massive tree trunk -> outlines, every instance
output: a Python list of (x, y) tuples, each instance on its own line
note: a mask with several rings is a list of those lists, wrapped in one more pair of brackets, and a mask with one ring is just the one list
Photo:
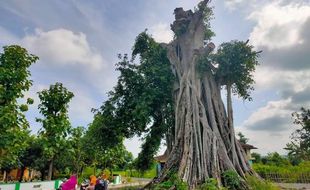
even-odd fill
[[(243, 151), (235, 137), (232, 122), (227, 116), (224, 105), (221, 98), (220, 85), (216, 81), (210, 66), (210, 70), (203, 73), (197, 70), (197, 64), (201, 57), (211, 52), (214, 48), (214, 44), (210, 43), (204, 47), (205, 29), (203, 18), (203, 11), (199, 10), (194, 13), (191, 11), (185, 11), (181, 8), (176, 8), (175, 13), (176, 19), (171, 27), (177, 36), (171, 43), (167, 45), (169, 59), (176, 77), (176, 82), (174, 90), (175, 108), (175, 123), (173, 145), (169, 158), (162, 173), (161, 180), (164, 180), (170, 171), (176, 171), (179, 177), (184, 181), (188, 183), (191, 189), (195, 188), (197, 184), (203, 183), (207, 178), (215, 178), (221, 184), (221, 173), (230, 169), (236, 171), (242, 178), (247, 173), (253, 173), (245, 158)], [(233, 111), (228, 110), (230, 118)], [(208, 0), (202, 2), (206, 6)]]

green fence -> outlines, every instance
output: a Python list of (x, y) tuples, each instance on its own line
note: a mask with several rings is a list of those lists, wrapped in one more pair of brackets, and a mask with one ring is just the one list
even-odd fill
[(310, 173), (297, 173), (299, 172), (293, 173), (280, 173), (272, 172), (274, 173), (262, 172), (258, 172), (259, 175), (263, 178), (270, 181), (278, 183), (310, 183)]

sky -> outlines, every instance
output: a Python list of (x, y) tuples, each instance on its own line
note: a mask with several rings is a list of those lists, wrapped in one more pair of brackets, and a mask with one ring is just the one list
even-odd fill
[[(41, 117), (37, 108), (39, 101), (37, 92), (47, 88), (52, 84), (60, 82), (75, 94), (69, 108), (69, 116), (73, 126), (86, 126), (93, 120), (92, 108), (99, 108), (107, 98), (107, 92), (111, 90), (116, 83), (119, 73), (114, 70), (117, 62), (117, 54), (130, 53), (136, 36), (146, 29), (159, 42), (168, 42), (174, 37), (169, 27), (174, 18), (173, 11), (177, 6), (192, 10), (199, 0), (96, 0), (91, 1), (73, 0), (64, 1), (60, 0), (47, 1), (35, 0), (14, 0), (6, 1), (2, 0), (0, 4), (0, 46), (18, 44), (24, 47), (31, 53), (40, 57), (39, 61), (32, 65), (30, 69), (33, 85), (25, 97), (32, 97), (35, 101), (26, 114), (28, 120), (34, 133), (40, 129), (40, 124), (35, 122), (35, 117)], [(256, 50), (262, 50), (259, 60), (260, 64), (254, 74), (255, 84), (255, 89), (252, 93), (253, 101), (243, 101), (237, 97), (233, 97), (234, 119), (236, 132), (241, 132), (250, 139), (249, 143), (257, 147), (255, 151), (264, 155), (270, 152), (277, 151), (285, 155), (284, 147), (290, 140), (290, 135), (296, 128), (291, 117), (291, 113), (299, 110), (301, 106), (309, 107), (310, 95), (310, 0), (214, 0), (210, 3), (214, 8), (214, 19), (211, 23), (216, 36), (212, 40), (216, 46), (231, 40), (249, 40)], [(125, 141), (126, 146), (136, 157), (140, 149), (141, 141), (136, 137)], [(163, 147), (159, 154), (164, 151)]]

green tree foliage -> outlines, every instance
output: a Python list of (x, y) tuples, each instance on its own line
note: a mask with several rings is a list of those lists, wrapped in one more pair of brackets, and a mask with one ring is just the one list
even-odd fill
[[(121, 139), (125, 137), (129, 138), (136, 134), (140, 135), (145, 134), (145, 140), (142, 146), (142, 152), (139, 156), (137, 164), (143, 171), (152, 165), (152, 158), (157, 151), (160, 145), (160, 141), (165, 135), (169, 128), (174, 125), (174, 119), (172, 97), (173, 76), (171, 70), (169, 61), (166, 55), (166, 50), (157, 43), (146, 32), (142, 32), (136, 39), (132, 54), (132, 60), (130, 61), (127, 55), (119, 56), (120, 61), (117, 65), (117, 69), (120, 73), (116, 87), (109, 94), (109, 98), (100, 109), (96, 111), (94, 120), (90, 127), (90, 130), (104, 146), (109, 146), (111, 142), (122, 142)], [(134, 63), (136, 56), (139, 56), (139, 64)]]
[(300, 126), (300, 128), (295, 131), (291, 136), (292, 141), (291, 142), (287, 144), (285, 149), (289, 151), (288, 156), (289, 154), (289, 157), (298, 162), (298, 161), (305, 160), (309, 161), (310, 159), (310, 109), (307, 109), (302, 107), (300, 112), (294, 112), (292, 115), (295, 124)]
[(251, 152), (251, 157), (255, 158), (254, 159), (253, 162), (256, 163), (261, 163), (262, 162), (262, 158), (260, 154), (258, 153), (253, 152), (252, 154)]
[(235, 190), (244, 189), (242, 188), (241, 179), (236, 171), (232, 170), (226, 170), (226, 171), (222, 173), (222, 175), (225, 188), (226, 187), (230, 190)]
[(250, 140), (244, 136), (240, 131), (237, 135), (238, 135), (239, 139), (238, 138), (239, 142), (240, 142), (244, 144), (245, 144)]
[(68, 116), (68, 105), (70, 101), (73, 97), (73, 93), (69, 91), (60, 83), (56, 83), (55, 85), (51, 85), (49, 89), (38, 92), (39, 96), (41, 102), (38, 107), (41, 113), (44, 117), (43, 119), (37, 118), (38, 122), (42, 123), (42, 129), (39, 133), (40, 137), (42, 140), (44, 157), (48, 158), (49, 164), (49, 172), (48, 177), (50, 180), (52, 176), (53, 164), (54, 161), (61, 152), (65, 151), (67, 146), (66, 138), (68, 134), (71, 127)]
[(47, 163), (46, 165), (45, 162), (47, 160), (42, 160), (43, 153), (43, 149), (40, 143), (40, 139), (33, 135), (31, 136), (29, 136), (29, 137), (26, 142), (27, 142), (27, 146), (20, 157), (20, 168), (22, 173), (20, 179), (19, 179), (21, 182), (23, 175), (23, 173), (27, 166), (28, 169), (29, 168), (35, 169), (39, 171), (41, 171), (47, 167)]
[(250, 92), (254, 89), (253, 86), (254, 82), (252, 73), (255, 71), (255, 66), (259, 64), (257, 60), (259, 52), (254, 51), (253, 46), (249, 45), (248, 42), (238, 41), (230, 41), (232, 42), (227, 42), (220, 45), (218, 49), (217, 53), (212, 56), (212, 60), (217, 64), (218, 68), (216, 72), (216, 77), (220, 84), (227, 86), (228, 90), (232, 89), (232, 92), (245, 100), (251, 100)]
[(272, 152), (274, 153), (268, 153), (268, 155), (262, 158), (262, 163), (267, 165), (282, 166), (286, 166), (290, 164), (287, 158), (286, 158), (282, 156), (278, 153), (276, 152)]
[[(29, 79), (30, 75), (29, 66), (38, 60), (37, 56), (28, 53), (26, 49), (16, 45), (12, 45), (3, 47), (4, 52), (0, 54), (0, 140), (0, 168), (7, 168), (19, 166), (19, 157), (26, 146), (26, 139), (29, 132), (27, 129), (29, 125), (23, 112), (28, 110), (27, 105), (20, 105), (16, 100), (24, 97), (24, 92), (29, 90), (30, 86), (32, 85), (32, 81)], [(33, 103), (33, 100), (29, 99), (27, 101), (28, 104)]]
[(70, 147), (72, 151), (70, 151), (71, 153), (71, 159), (73, 167), (72, 171), (77, 171), (79, 174), (85, 165), (84, 161), (86, 156), (84, 151), (83, 150), (83, 144), (82, 139), (85, 133), (85, 128), (83, 127), (77, 127), (72, 129), (70, 133), (71, 135), (69, 139)]
[(133, 157), (131, 153), (127, 151), (124, 145), (119, 145), (117, 146), (116, 146), (107, 150), (103, 151), (99, 161), (100, 161), (100, 166), (104, 168), (105, 169), (109, 169), (111, 172), (112, 174), (112, 170), (117, 169), (125, 169), (126, 165), (133, 161)]
[(68, 171), (68, 176), (72, 172), (77, 172), (77, 173), (79, 177), (83, 169), (86, 165), (86, 159), (87, 155), (85, 151), (84, 150), (84, 143), (83, 139), (85, 134), (85, 128), (80, 126), (80, 127), (71, 128), (69, 132), (68, 138), (67, 138), (65, 143), (66, 147), (66, 150), (60, 154), (59, 155), (55, 161), (55, 168), (57, 168), (59, 172), (61, 172)]

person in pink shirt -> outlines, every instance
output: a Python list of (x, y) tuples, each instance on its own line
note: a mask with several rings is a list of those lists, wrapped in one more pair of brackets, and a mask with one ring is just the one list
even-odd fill
[(62, 184), (62, 190), (75, 190), (77, 183), (77, 179), (76, 175), (73, 174), (70, 178), (69, 180)]

